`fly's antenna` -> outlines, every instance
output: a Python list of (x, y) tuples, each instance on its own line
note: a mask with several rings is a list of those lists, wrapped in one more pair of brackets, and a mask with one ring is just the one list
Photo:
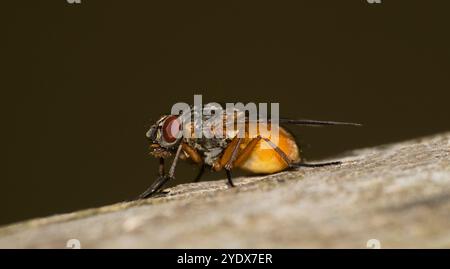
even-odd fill
[(362, 124), (356, 123), (345, 122), (327, 121), (312, 120), (304, 119), (297, 120), (289, 119), (279, 119), (279, 123), (282, 124), (292, 124), (296, 125), (315, 126), (330, 126), (334, 125), (349, 126), (362, 126)]

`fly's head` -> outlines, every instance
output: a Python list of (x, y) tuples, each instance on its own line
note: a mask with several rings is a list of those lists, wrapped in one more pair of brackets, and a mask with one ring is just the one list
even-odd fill
[(179, 116), (171, 115), (164, 115), (154, 124), (151, 127), (147, 132), (146, 135), (150, 142), (150, 147), (152, 155), (158, 158), (165, 158), (170, 157), (172, 153), (176, 151), (176, 148), (180, 141), (182, 137), (182, 124), (181, 120)]

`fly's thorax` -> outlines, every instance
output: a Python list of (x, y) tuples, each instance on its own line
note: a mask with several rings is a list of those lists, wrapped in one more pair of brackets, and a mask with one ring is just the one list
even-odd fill
[(204, 159), (204, 163), (208, 165), (212, 166), (214, 162), (218, 160), (222, 154), (222, 153), (227, 147), (229, 143), (229, 139), (221, 138), (208, 138), (202, 137), (204, 138), (198, 138), (192, 139), (194, 138), (187, 139), (186, 137), (185, 141), (188, 145), (198, 151), (198, 152)]

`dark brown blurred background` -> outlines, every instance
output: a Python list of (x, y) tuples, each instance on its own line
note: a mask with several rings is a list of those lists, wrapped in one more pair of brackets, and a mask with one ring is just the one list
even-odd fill
[[(311, 160), (334, 155), (350, 149), (403, 140), (449, 130), (448, 109), (450, 80), (449, 1), (383, 0), (381, 4), (369, 4), (364, 0), (342, 1), (319, 1), (315, 0), (265, 3), (258, 1), (169, 1), (165, 4), (148, 1), (81, 0), (82, 4), (68, 4), (66, 0), (50, 1), (8, 1), (1, 4), (1, 77), (3, 126), (2, 130), (4, 155), (0, 192), (0, 224), (118, 202), (136, 196), (155, 179), (156, 161), (147, 155), (146, 129), (160, 114), (168, 112), (175, 101), (192, 102), (194, 93), (203, 94), (204, 101), (231, 102), (279, 102), (282, 115), (289, 117), (362, 122), (364, 128), (291, 128), (304, 148), (304, 154)], [(174, 184), (191, 180), (197, 172), (192, 166), (181, 164)], [(207, 173), (205, 180), (224, 177)]]

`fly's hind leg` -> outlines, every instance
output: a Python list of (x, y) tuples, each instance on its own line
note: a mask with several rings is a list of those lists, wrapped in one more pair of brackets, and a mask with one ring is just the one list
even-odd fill
[(302, 163), (304, 162), (295, 163), (291, 160), (289, 158), (282, 150), (269, 139), (267, 138), (263, 138), (282, 158), (288, 165), (288, 168), (295, 169), (295, 168), (304, 167), (321, 167), (328, 166), (339, 165), (343, 162), (337, 161), (332, 162), (316, 163)]
[(238, 166), (247, 159), (249, 155), (261, 139), (268, 143), (271, 147), (274, 150), (278, 153), (281, 158), (285, 161), (289, 168), (308, 167), (320, 167), (330, 165), (338, 165), (342, 162), (316, 163), (318, 164), (298, 163), (294, 163), (287, 155), (287, 154), (276, 145), (268, 138), (260, 136), (255, 137), (247, 144), (245, 148), (239, 151), (239, 147), (242, 139), (238, 138), (233, 139), (229, 146), (225, 151), (222, 157), (218, 163), (214, 167), (215, 170), (218, 171), (224, 168), (227, 175), (228, 183), (233, 187), (235, 186), (232, 180), (232, 176), (231, 171), (234, 166)]
[(287, 164), (288, 168), (309, 167), (321, 167), (331, 165), (338, 165), (342, 163), (338, 161), (336, 162), (318, 163), (314, 164), (302, 163), (295, 163), (289, 158), (285, 152), (276, 145), (268, 138), (258, 135), (257, 137), (252, 139), (246, 146), (246, 147), (239, 152), (239, 147), (241, 142), (241, 138), (234, 138), (230, 144), (225, 151), (218, 163), (213, 166), (214, 170), (218, 171), (224, 168), (226, 171), (228, 182), (230, 186), (234, 187), (231, 171), (234, 166), (238, 166), (247, 159), (249, 155), (261, 139), (268, 143), (272, 149), (276, 151), (279, 155)]
[(340, 161), (333, 161), (333, 162), (315, 163), (302, 163), (304, 162), (297, 163), (293, 163), (288, 167), (295, 169), (295, 168), (304, 167), (315, 168), (320, 167), (331, 166), (340, 165), (343, 163)]

